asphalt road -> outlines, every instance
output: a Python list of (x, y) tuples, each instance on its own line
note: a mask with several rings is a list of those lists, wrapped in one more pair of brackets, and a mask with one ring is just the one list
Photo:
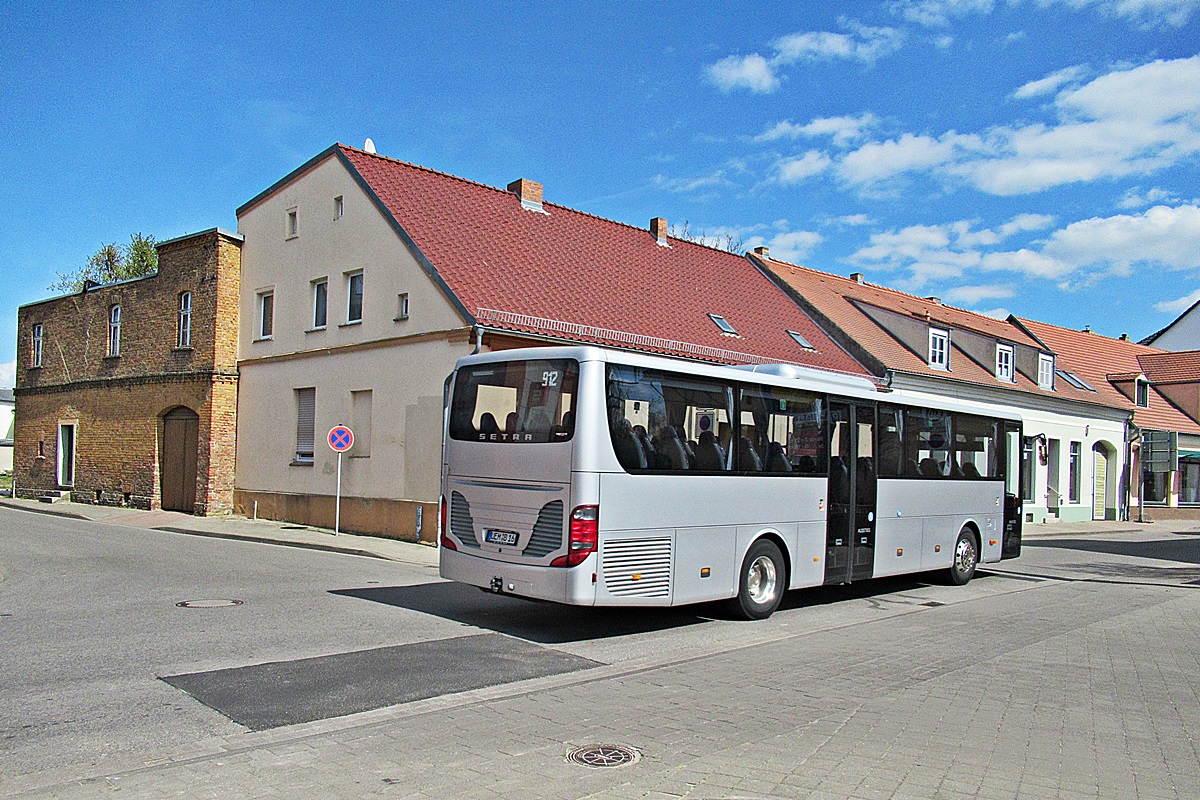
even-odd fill
[[(1188, 797), (1200, 787), (1194, 747), (1182, 753), (1179, 739), (1198, 715), (1184, 710), (1166, 722), (1149, 694), (1185, 705), (1200, 685), (1193, 621), (1200, 596), (1200, 535), (1171, 527), (1028, 539), (1023, 558), (984, 571), (967, 587), (944, 586), (919, 576), (792, 593), (772, 619), (754, 623), (731, 621), (717, 606), (625, 611), (569, 608), (493, 596), (440, 580), (431, 566), (42, 516), (0, 507), (0, 797), (14, 791), (32, 796), (101, 796), (120, 784), (128, 796), (227, 796), (219, 782), (189, 794), (186, 782), (229, 769), (241, 797), (285, 796), (284, 765), (319, 758), (321, 781), (308, 772), (290, 779), (324, 796), (363, 796), (362, 776), (392, 758), (405, 766), (375, 780), (374, 789), (404, 796), (458, 796), (451, 780), (470, 763), (479, 797), (585, 796), (810, 797), (784, 784), (821, 786), (798, 753), (772, 769), (777, 784), (737, 783), (727, 762), (708, 775), (695, 765), (747, 743), (822, 732), (823, 721), (868, 702), (897, 702), (953, 677), (954, 684), (904, 714), (906, 722), (958, 691), (978, 717), (981, 701), (1042, 726), (1016, 736), (1059, 751), (1082, 706), (1102, 717), (1088, 686), (1130, 695), (1106, 735), (1144, 743), (1164, 763), (1140, 765), (1165, 777), (1143, 792), (1104, 794), (1105, 781), (1122, 790), (1121, 772), (1043, 786), (1065, 763), (986, 763), (971, 769), (998, 772), (996, 794), (947, 785), (941, 796)], [(682, 790), (633, 791), (625, 779), (558, 777), (566, 745), (612, 714), (609, 730), (637, 732), (638, 746), (659, 749), (655, 777), (664, 787), (679, 770), (691, 770)], [(482, 765), (517, 756), (531, 761), (552, 780), (536, 789), (500, 773), (481, 779)], [(1005, 795), (1000, 774), (1031, 777), (1039, 791)], [(1132, 646), (1128, 625), (1146, 640), (1148, 619), (1167, 641), (1158, 647)], [(849, 745), (845, 759), (864, 757), (863, 787), (884, 764)], [(1109, 686), (1110, 645), (1118, 645), (1124, 686)], [(952, 732), (927, 742), (925, 762), (961, 734)], [(1087, 658), (1077, 664), (1072, 637), (1085, 637)], [(207, 761), (196, 752), (239, 752), (239, 757)], [(346, 741), (378, 741), (382, 749), (346, 748)], [(704, 740), (719, 731), (709, 750), (677, 743)], [(405, 736), (407, 758), (394, 755), (395, 742)], [(956, 716), (938, 711), (932, 731)], [(983, 718), (983, 735), (1001, 723)], [(1140, 729), (1148, 714), (1156, 730)], [(641, 711), (655, 708), (653, 725)]]

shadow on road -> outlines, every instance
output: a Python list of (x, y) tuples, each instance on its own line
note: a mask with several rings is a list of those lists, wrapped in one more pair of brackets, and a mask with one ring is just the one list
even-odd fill
[[(599, 608), (562, 605), (488, 593), (464, 584), (442, 582), (398, 587), (372, 587), (332, 590), (332, 594), (404, 608), (547, 645), (602, 639), (667, 630), (732, 618), (722, 602), (708, 603), (672, 608)], [(785, 596), (779, 611), (818, 606), (912, 590), (930, 585), (923, 575), (879, 579), (849, 585), (821, 587), (790, 591)]]
[(1175, 534), (1187, 538), (1154, 540), (1150, 541), (1128, 541), (1098, 540), (1090, 538), (1039, 540), (1025, 540), (1022, 546), (1030, 548), (1051, 548), (1172, 561), (1183, 563), (1200, 564), (1200, 538), (1192, 534)]

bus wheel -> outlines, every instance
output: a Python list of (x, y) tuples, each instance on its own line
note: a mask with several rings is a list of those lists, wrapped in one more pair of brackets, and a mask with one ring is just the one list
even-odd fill
[(948, 572), (949, 581), (955, 585), (964, 585), (970, 581), (974, 575), (979, 561), (979, 549), (975, 535), (969, 528), (964, 528), (959, 534), (954, 551), (954, 560)]
[(766, 539), (760, 539), (751, 546), (744, 559), (740, 573), (738, 595), (729, 601), (730, 610), (740, 618), (751, 620), (766, 619), (777, 609), (783, 597), (786, 571), (782, 554), (774, 543)]

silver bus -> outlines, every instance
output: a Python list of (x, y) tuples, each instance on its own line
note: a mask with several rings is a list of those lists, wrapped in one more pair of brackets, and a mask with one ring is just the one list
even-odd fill
[(786, 365), (727, 367), (583, 346), (511, 350), (463, 357), (448, 382), (441, 486), (440, 575), (502, 594), (587, 606), (671, 606), (726, 599), (735, 615), (756, 620), (775, 612), (786, 590), (935, 570), (957, 585), (970, 581), (979, 563), (1017, 557), (1021, 547), (1020, 469), (1021, 421), (966, 402), (948, 401), (933, 406), (898, 397), (863, 378)]

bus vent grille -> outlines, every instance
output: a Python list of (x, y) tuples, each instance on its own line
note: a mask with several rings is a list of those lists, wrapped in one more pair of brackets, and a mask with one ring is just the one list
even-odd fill
[(669, 537), (632, 540), (610, 540), (605, 542), (602, 551), (602, 570), (604, 575), (605, 587), (609, 594), (616, 596), (649, 597), (668, 597), (670, 593), (672, 543)]
[(543, 557), (561, 548), (563, 537), (563, 523), (564, 505), (561, 500), (555, 500), (542, 507), (528, 543), (522, 552), (523, 556), (536, 557)]
[(478, 549), (480, 546), (475, 533), (475, 525), (471, 515), (469, 503), (461, 493), (453, 491), (451, 497), (450, 522), (451, 532), (466, 546)]

